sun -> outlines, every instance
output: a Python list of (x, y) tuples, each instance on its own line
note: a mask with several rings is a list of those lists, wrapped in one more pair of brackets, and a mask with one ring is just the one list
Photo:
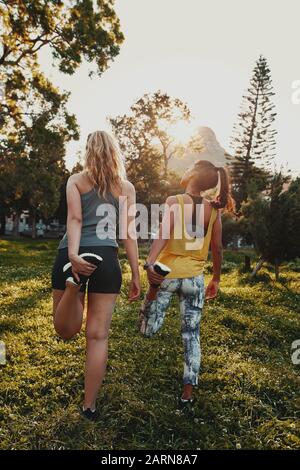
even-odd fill
[(168, 129), (168, 133), (173, 137), (181, 144), (185, 144), (190, 140), (193, 135), (195, 131), (194, 125), (191, 124), (191, 122), (183, 121), (179, 121), (176, 123), (171, 125)]

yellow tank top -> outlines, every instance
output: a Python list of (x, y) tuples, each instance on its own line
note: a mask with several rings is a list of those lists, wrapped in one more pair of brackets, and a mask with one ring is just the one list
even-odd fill
[(179, 205), (179, 209), (178, 216), (174, 218), (174, 227), (169, 240), (160, 254), (157, 260), (167, 265), (171, 270), (170, 274), (165, 277), (172, 279), (177, 278), (188, 278), (196, 276), (202, 273), (208, 254), (211, 238), (212, 228), (217, 216), (218, 211), (213, 207), (212, 210), (206, 234), (203, 238), (195, 238), (190, 236), (186, 231), (184, 212), (184, 202), (183, 195), (176, 195)]

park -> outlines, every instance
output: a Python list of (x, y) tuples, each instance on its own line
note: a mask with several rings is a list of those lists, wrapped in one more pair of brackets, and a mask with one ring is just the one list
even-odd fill
[[(273, 21), (267, 26), (270, 42), (266, 38), (267, 7), (257, 0), (248, 18), (257, 24), (256, 37), (244, 37), (244, 13), (236, 1), (204, 3), (191, 0), (189, 8), (180, 1), (112, 0), (44, 1), (15, 0), (10, 2), (0, 0), (0, 443), (0, 450), (62, 450), (144, 451), (163, 450), (169, 452), (195, 450), (299, 450), (300, 225), (299, 108), (297, 101), (299, 77), (294, 76), (293, 61), (278, 49), (277, 33), (287, 12), (283, 5), (273, 13)], [(138, 232), (138, 268), (141, 290), (135, 303), (127, 301), (132, 281), (132, 265), (125, 242), (119, 239), (118, 254), (123, 280), (110, 325), (107, 370), (98, 398), (99, 417), (91, 422), (79, 413), (83, 399), (86, 326), (70, 340), (62, 339), (53, 326), (51, 271), (64, 235), (68, 229), (70, 204), (65, 193), (74, 176), (84, 174), (90, 136), (98, 130), (106, 132), (116, 140), (128, 179), (135, 189), (136, 203), (131, 229)], [(221, 171), (229, 173), (233, 205), (216, 206), (222, 225), (223, 260), (218, 294), (204, 303), (200, 326), (201, 366), (193, 408), (181, 409), (178, 405), (182, 376), (183, 350), (178, 298), (172, 300), (163, 325), (157, 335), (147, 338), (141, 335), (138, 326), (139, 311), (149, 284), (145, 267), (151, 245), (156, 236), (165, 201), (183, 192), (182, 177), (199, 160), (208, 161), (218, 173), (218, 195), (210, 203), (220, 202)], [(297, 47), (299, 32), (295, 14), (285, 37), (286, 47)], [(212, 251), (202, 267), (206, 287), (217, 270)], [(211, 38), (210, 21), (199, 23), (199, 17), (213, 18), (216, 7), (220, 13), (216, 21), (218, 44)], [(102, 217), (108, 208), (99, 205), (95, 217)], [(84, 201), (92, 191), (82, 192), (77, 201)], [(300, 12), (297, 1), (288, 0), (288, 4)], [(240, 51), (235, 48), (237, 33), (241, 36)], [(112, 455), (104, 464), (119, 463)], [(115, 162), (109, 161), (108, 174)], [(256, 7), (262, 18), (256, 19)]]
[(299, 273), (285, 265), (280, 283), (274, 283), (274, 272), (265, 268), (254, 281), (249, 281), (249, 274), (239, 274), (239, 268), (243, 266), (243, 253), (225, 252), (224, 278), (219, 298), (206, 306), (201, 328), (203, 356), (201, 385), (197, 391), (197, 404), (192, 419), (176, 410), (176, 395), (178, 391), (182, 358), (182, 345), (177, 339), (180, 327), (176, 304), (172, 305), (164, 328), (156, 339), (143, 340), (137, 330), (138, 306), (127, 305), (126, 259), (121, 260), (125, 281), (112, 322), (109, 365), (100, 401), (102, 419), (97, 423), (87, 423), (78, 414), (83, 379), (84, 333), (71, 342), (60, 341), (53, 332), (49, 272), (56, 247), (57, 241), (38, 242), (1, 240), (1, 336), (8, 346), (7, 366), (1, 369), (1, 448), (28, 449), (234, 449), (242, 448), (263, 449), (296, 449), (299, 445), (296, 422), (299, 403), (297, 399), (298, 371), (291, 359), (291, 342), (299, 336)]

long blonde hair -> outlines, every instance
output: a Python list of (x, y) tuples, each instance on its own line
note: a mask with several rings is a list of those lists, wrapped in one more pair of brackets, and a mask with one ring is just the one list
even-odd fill
[(107, 192), (115, 188), (121, 188), (122, 183), (126, 178), (126, 172), (122, 156), (118, 145), (115, 139), (105, 131), (96, 131), (88, 135), (83, 168), (85, 173), (87, 174), (94, 186), (98, 186), (98, 190), (99, 194), (105, 197)]

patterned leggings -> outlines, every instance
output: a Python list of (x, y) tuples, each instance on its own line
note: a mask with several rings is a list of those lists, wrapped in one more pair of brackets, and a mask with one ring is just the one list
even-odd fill
[(183, 383), (188, 384), (197, 385), (200, 366), (201, 355), (200, 344), (200, 322), (204, 301), (204, 283), (203, 274), (195, 277), (180, 279), (165, 279), (162, 283), (154, 301), (148, 301), (145, 299), (140, 312), (140, 332), (147, 337), (151, 337), (159, 330), (163, 323), (167, 309), (173, 294), (175, 293), (179, 294), (181, 318), (181, 328), (184, 351), (184, 366)]

